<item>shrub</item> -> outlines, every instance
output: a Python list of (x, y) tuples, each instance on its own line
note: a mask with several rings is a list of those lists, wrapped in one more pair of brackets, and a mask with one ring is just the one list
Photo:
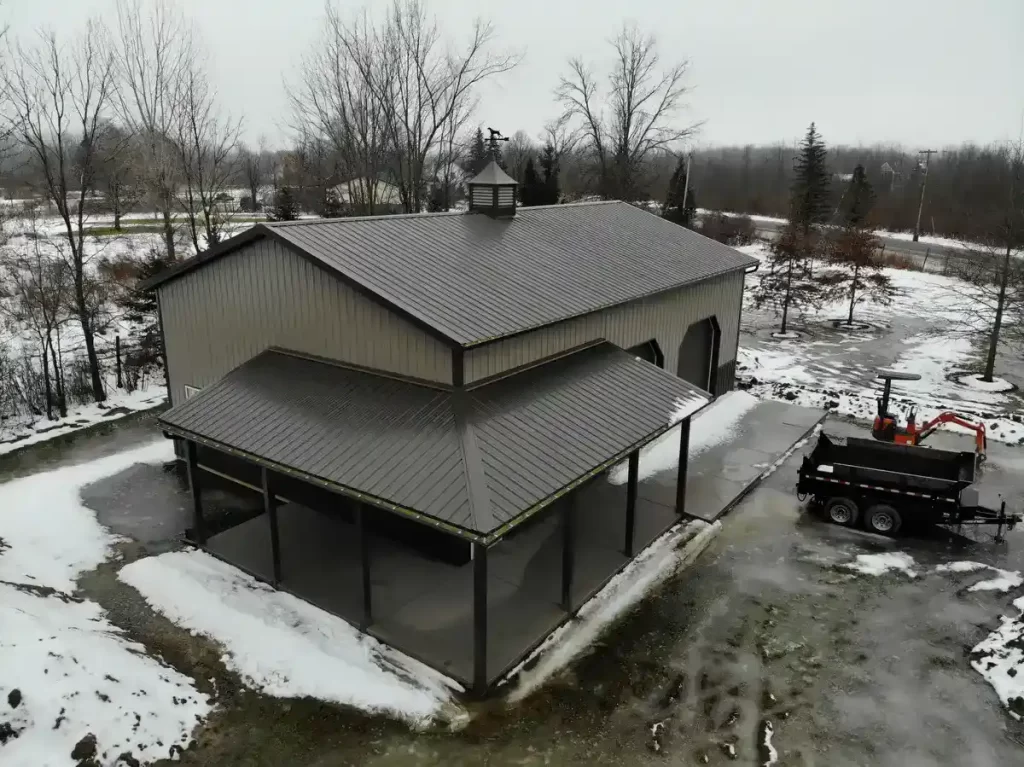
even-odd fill
[(749, 216), (728, 216), (721, 213), (710, 213), (703, 218), (700, 224), (699, 230), (701, 234), (717, 241), (733, 246), (749, 245), (755, 240), (756, 230), (753, 222)]

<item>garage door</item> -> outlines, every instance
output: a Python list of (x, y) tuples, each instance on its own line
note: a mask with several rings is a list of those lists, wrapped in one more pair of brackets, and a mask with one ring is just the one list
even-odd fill
[(714, 330), (710, 320), (702, 320), (689, 327), (680, 346), (677, 375), (687, 381), (705, 390), (710, 391), (710, 383), (714, 338)]

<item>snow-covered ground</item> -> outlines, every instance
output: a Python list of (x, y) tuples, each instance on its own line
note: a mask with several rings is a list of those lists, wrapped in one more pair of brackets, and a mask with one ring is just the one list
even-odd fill
[(157, 407), (166, 402), (166, 388), (162, 385), (153, 385), (130, 393), (115, 389), (105, 402), (70, 407), (66, 418), (53, 421), (42, 418), (0, 427), (0, 455), (59, 437), (102, 422), (113, 421), (132, 413)]
[(313, 697), (407, 720), (414, 725), (423, 725), (442, 717), (449, 721), (461, 717), (451, 693), (462, 688), (439, 673), (358, 631), (345, 621), (287, 593), (279, 591), (200, 551), (178, 551), (136, 561), (120, 570), (120, 579), (138, 590), (152, 607), (188, 631), (205, 635), (224, 648), (223, 662), (255, 690), (276, 697)]
[[(848, 310), (839, 302), (792, 317), (791, 324), (800, 336), (792, 339), (773, 338), (779, 319), (771, 312), (755, 309), (749, 296), (759, 277), (757, 273), (748, 277), (737, 369), (738, 381), (754, 395), (819, 408), (866, 422), (875, 418), (882, 382), (875, 377), (879, 369), (888, 368), (920, 374), (922, 380), (893, 382), (893, 409), (904, 419), (911, 406), (916, 406), (919, 423), (949, 409), (986, 424), (989, 439), (1016, 444), (1024, 438), (1024, 412), (1018, 393), (997, 387), (958, 384), (956, 378), (980, 367), (976, 351), (958, 328), (961, 283), (954, 277), (906, 270), (886, 269), (900, 295), (890, 306), (867, 302), (857, 307), (854, 328), (839, 325)], [(763, 244), (740, 249), (761, 259), (766, 255)], [(1017, 364), (1011, 354), (1001, 357), (1000, 368)], [(955, 426), (946, 426), (951, 430), (969, 433)], [(1007, 379), (1010, 371), (1000, 370)]]
[(161, 462), (172, 457), (171, 443), (161, 440), (151, 445), (84, 464), (0, 484), (0, 764), (11, 767), (73, 764), (72, 750), (84, 755), (92, 742), (97, 765), (113, 765), (123, 753), (146, 763), (171, 756), (191, 743), (193, 729), (210, 713), (212, 702), (195, 688), (193, 680), (145, 653), (145, 648), (126, 638), (121, 630), (109, 622), (98, 604), (74, 596), (78, 576), (105, 560), (115, 539), (78, 500), (80, 487), (139, 463)]

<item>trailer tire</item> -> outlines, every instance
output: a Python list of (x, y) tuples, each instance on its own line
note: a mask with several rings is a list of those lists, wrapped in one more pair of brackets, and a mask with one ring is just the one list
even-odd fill
[(902, 518), (898, 511), (886, 504), (878, 504), (870, 508), (865, 515), (865, 527), (870, 531), (881, 535), (894, 536), (899, 532), (902, 524)]
[(852, 527), (856, 525), (859, 515), (859, 509), (855, 501), (846, 497), (833, 497), (826, 502), (824, 509), (825, 513), (829, 520), (835, 524), (847, 527)]

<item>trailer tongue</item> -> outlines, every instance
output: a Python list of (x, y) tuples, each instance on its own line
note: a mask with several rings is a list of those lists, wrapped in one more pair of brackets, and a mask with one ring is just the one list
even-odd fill
[(977, 489), (974, 485), (977, 469), (977, 455), (972, 452), (956, 452), (854, 438), (847, 439), (844, 444), (822, 433), (813, 451), (804, 458), (800, 468), (797, 489), (800, 496), (811, 496), (813, 505), (821, 508), (833, 523), (854, 527), (860, 522), (872, 532), (895, 535), (905, 521), (920, 521), (946, 525), (997, 525), (997, 541), (1002, 538), (1003, 528), (1012, 529), (1021, 519), (1020, 515), (1006, 513), (1005, 500), (998, 510), (980, 506)]

